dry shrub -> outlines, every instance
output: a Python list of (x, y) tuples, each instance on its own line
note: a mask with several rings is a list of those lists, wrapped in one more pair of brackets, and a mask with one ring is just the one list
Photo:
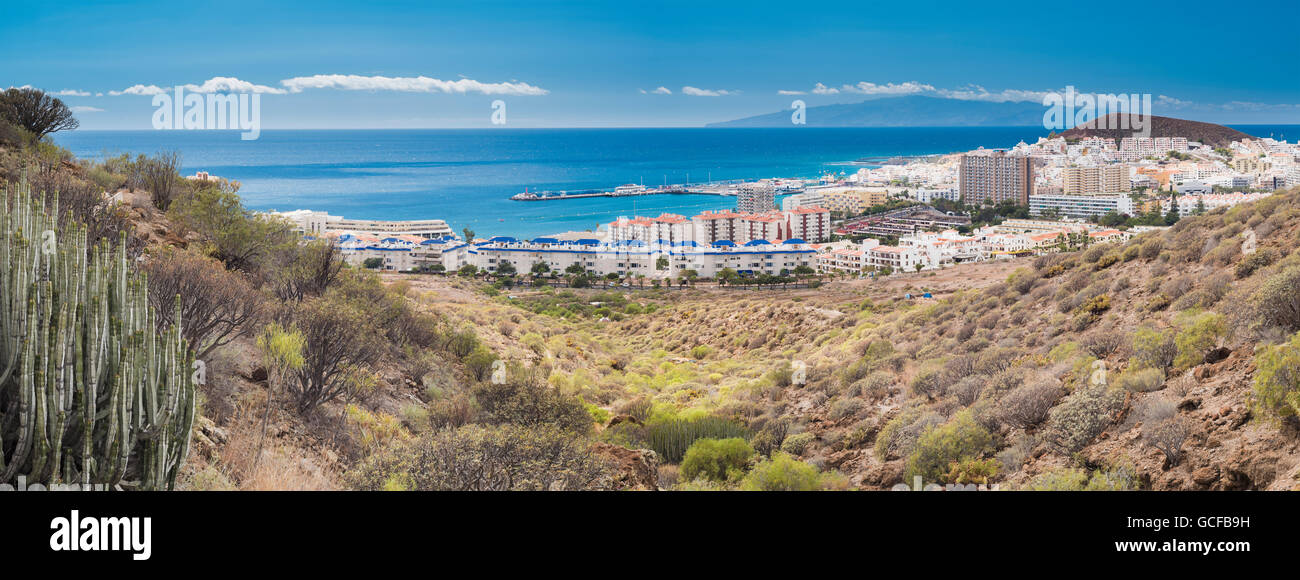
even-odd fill
[(1195, 278), (1190, 275), (1183, 275), (1171, 279), (1165, 282), (1161, 288), (1161, 293), (1165, 295), (1172, 300), (1176, 300), (1194, 288), (1195, 284)]
[(1063, 390), (1055, 380), (1042, 380), (1016, 388), (1001, 399), (999, 416), (1003, 424), (1012, 427), (1025, 429), (1037, 425), (1048, 418), (1050, 410), (1063, 395)]
[[(339, 488), (335, 482), (337, 475), (327, 468), (320, 465), (319, 459), (311, 457), (303, 450), (293, 446), (281, 444), (272, 432), (263, 440), (260, 418), (255, 413), (241, 412), (241, 420), (229, 433), (226, 445), (221, 449), (220, 462), (229, 478), (242, 490), (274, 491), (287, 490), (330, 490)], [(243, 411), (250, 410), (244, 406)]]
[(1170, 466), (1176, 465), (1182, 458), (1182, 446), (1191, 433), (1191, 427), (1187, 420), (1179, 414), (1175, 403), (1170, 399), (1160, 398), (1147, 402), (1141, 413), (1143, 423), (1142, 432), (1144, 440), (1149, 444), (1162, 452)]
[(949, 393), (954, 395), (961, 406), (969, 406), (977, 400), (982, 392), (989, 377), (978, 375), (973, 375), (967, 376), (959, 380), (948, 389)]
[(1099, 359), (1105, 359), (1114, 354), (1122, 352), (1128, 344), (1128, 338), (1124, 333), (1113, 327), (1107, 327), (1100, 328), (1083, 338), (1081, 344), (1090, 354)]

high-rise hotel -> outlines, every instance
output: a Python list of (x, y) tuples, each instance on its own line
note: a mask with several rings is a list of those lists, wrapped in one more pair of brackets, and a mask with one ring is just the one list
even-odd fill
[(1029, 195), (1033, 186), (1033, 165), (1029, 156), (1010, 154), (1004, 151), (980, 150), (962, 155), (959, 173), (959, 189), (961, 201), (969, 205), (995, 204), (1007, 201), (1026, 206), (1029, 202)]

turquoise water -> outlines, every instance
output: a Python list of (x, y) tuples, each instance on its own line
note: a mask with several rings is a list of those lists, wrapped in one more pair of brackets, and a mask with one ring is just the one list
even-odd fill
[(704, 210), (734, 207), (734, 198), (698, 195), (681, 195), (518, 202), (507, 198), (525, 189), (560, 190), (610, 188), (627, 183), (664, 184), (711, 179), (752, 179), (768, 177), (814, 177), (827, 171), (852, 173), (862, 166), (853, 163), (864, 158), (943, 153), (986, 147), (1009, 147), (1047, 134), (1039, 127), (955, 128), (622, 129), (353, 130), (264, 130), (257, 141), (242, 141), (234, 131), (76, 131), (57, 135), (57, 141), (81, 158), (94, 158), (103, 154), (181, 151), (185, 175), (198, 170), (240, 181), (246, 205), (259, 210), (313, 209), (354, 218), (383, 219), (444, 219), (457, 231), (467, 226), (480, 235), (536, 236), (564, 231), (592, 229), (626, 214), (656, 215), (664, 210), (689, 215)]

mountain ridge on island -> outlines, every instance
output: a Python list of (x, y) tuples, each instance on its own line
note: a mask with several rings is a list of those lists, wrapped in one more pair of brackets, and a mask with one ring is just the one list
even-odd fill
[[(945, 127), (972, 126), (1032, 126), (1041, 124), (1044, 110), (1041, 104), (1021, 102), (995, 102), (949, 99), (917, 95), (871, 99), (855, 103), (808, 106), (805, 111), (805, 125), (812, 127), (920, 127), (924, 126)], [(792, 127), (792, 109), (731, 120), (706, 124), (709, 128), (773, 127)]]

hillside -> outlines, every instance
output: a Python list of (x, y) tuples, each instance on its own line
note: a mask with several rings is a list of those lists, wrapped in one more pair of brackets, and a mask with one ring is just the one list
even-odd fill
[[(514, 298), (492, 297), (440, 278), (400, 276), (431, 308), (475, 327), (483, 340), (507, 358), (550, 368), (550, 383), (606, 410), (611, 418), (595, 437), (632, 448), (658, 447), (662, 487), (727, 487), (736, 483), (683, 481), (672, 447), (655, 438), (656, 427), (716, 418), (735, 425), (761, 457), (779, 450), (818, 470), (829, 488), (887, 489), (918, 474), (927, 482), (984, 481), (1014, 489), (1292, 489), (1300, 484), (1300, 441), (1294, 416), (1261, 403), (1256, 394), (1257, 354), (1300, 328), (1277, 325), (1262, 302), (1283, 278), (1300, 273), (1300, 193), (1292, 192), (1255, 204), (1184, 220), (1167, 232), (1142, 235), (1132, 241), (1028, 259), (961, 266), (944, 272), (900, 275), (880, 281), (844, 281), (798, 292), (742, 293), (721, 289), (600, 294), (589, 291), (513, 290)], [(1249, 229), (1260, 239), (1258, 252), (1242, 254), (1242, 233)], [(930, 290), (933, 300), (903, 300), (904, 293)], [(604, 303), (605, 312), (592, 314), (592, 301)], [(444, 393), (454, 399), (458, 386), (447, 383)]]
[[(1235, 141), (1254, 138), (1248, 134), (1222, 125), (1152, 115), (1150, 137), (1185, 137), (1190, 141), (1196, 141), (1215, 147), (1226, 146)], [(1068, 140), (1075, 140), (1093, 136), (1114, 139), (1118, 142), (1121, 138), (1132, 136), (1133, 130), (1117, 129), (1097, 129), (1099, 125), (1107, 127), (1120, 127), (1125, 121), (1121, 114), (1115, 113), (1086, 123), (1065, 131), (1062, 136)], [(1131, 120), (1127, 126), (1133, 126)]]
[[(859, 103), (814, 106), (806, 108), (806, 125), (812, 127), (918, 127), (1009, 126), (1034, 126), (1042, 124), (1043, 108), (1039, 103), (1002, 103), (949, 99), (916, 95), (866, 100)], [(791, 111), (787, 110), (727, 121), (707, 124), (707, 127), (731, 128), (742, 127), (791, 127)]]
[[(150, 157), (81, 163), (47, 150), (38, 185), (63, 190), (59, 208), (106, 241), (128, 230), (156, 312), (185, 299), (187, 340), (205, 364), (189, 456), (175, 484), (182, 489), (885, 489), (904, 483), (975, 483), (1022, 489), (1283, 490), (1300, 486), (1300, 294), (1300, 190), (1189, 219), (1121, 244), (867, 280), (829, 279), (815, 289), (752, 291), (700, 283), (699, 288), (608, 291), (537, 286), (531, 279), (375, 273), (343, 266), (331, 246), (299, 242), (282, 224), (244, 209), (229, 183), (177, 183), (170, 209), (158, 210), (159, 196), (128, 186), (161, 162)], [(32, 160), (22, 150), (0, 150), (0, 170), (19, 179)], [(104, 204), (100, 186), (124, 204)]]

